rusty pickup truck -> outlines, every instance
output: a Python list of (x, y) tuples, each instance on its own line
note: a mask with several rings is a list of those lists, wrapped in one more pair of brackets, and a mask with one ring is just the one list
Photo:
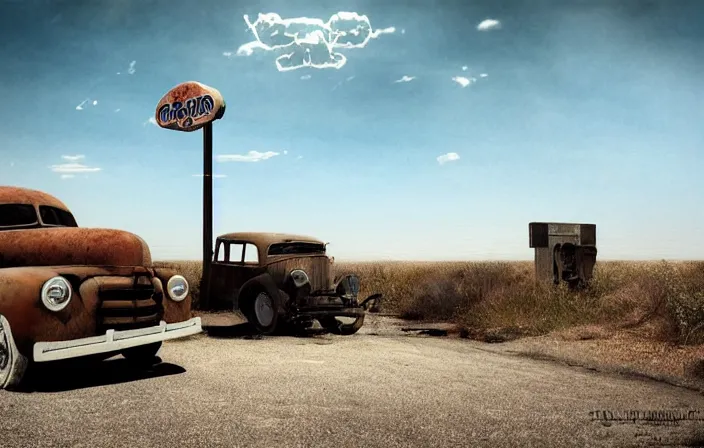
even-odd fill
[(71, 211), (58, 199), (43, 192), (23, 188), (0, 186), (0, 388), (13, 388), (19, 384), (28, 364), (84, 357), (105, 359), (120, 354), (139, 365), (153, 361), (164, 340), (184, 337), (202, 332), (200, 317), (191, 317), (191, 301), (188, 283), (184, 277), (171, 270), (153, 268), (149, 246), (139, 237), (128, 232), (113, 229), (79, 228)]

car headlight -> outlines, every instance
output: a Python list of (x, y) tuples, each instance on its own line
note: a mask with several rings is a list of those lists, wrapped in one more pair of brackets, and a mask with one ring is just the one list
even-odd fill
[(170, 298), (175, 301), (179, 302), (185, 299), (188, 294), (189, 290), (189, 286), (187, 280), (183, 276), (179, 275), (174, 275), (168, 280), (167, 285), (167, 291)]
[(298, 288), (300, 288), (308, 283), (309, 283), (309, 278), (305, 271), (299, 269), (293, 270), (290, 274), (295, 286)]
[(46, 281), (42, 287), (41, 292), (41, 298), (44, 305), (48, 310), (56, 312), (60, 311), (67, 307), (70, 302), (72, 295), (72, 290), (69, 282), (64, 278), (60, 276), (56, 276)]

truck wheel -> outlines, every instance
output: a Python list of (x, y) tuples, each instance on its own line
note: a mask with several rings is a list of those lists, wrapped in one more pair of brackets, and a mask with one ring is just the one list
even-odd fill
[(162, 341), (129, 348), (122, 351), (121, 354), (130, 362), (142, 366), (146, 365), (149, 366), (154, 364), (155, 358), (162, 345)]
[(247, 306), (246, 315), (248, 321), (255, 331), (261, 334), (270, 335), (276, 331), (278, 322), (278, 308), (274, 300), (267, 292), (259, 290), (254, 296)]
[(28, 365), (28, 360), (20, 353), (15, 344), (12, 335), (9, 323), (4, 316), (0, 315), (0, 389), (5, 389), (12, 390), (17, 388), (20, 384)]
[(358, 317), (351, 324), (346, 324), (335, 317), (324, 317), (319, 319), (321, 326), (326, 330), (334, 334), (346, 336), (356, 334), (363, 325), (365, 316), (363, 315)]

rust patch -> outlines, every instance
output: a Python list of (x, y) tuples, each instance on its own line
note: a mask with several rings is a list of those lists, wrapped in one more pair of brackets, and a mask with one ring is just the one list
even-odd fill
[(145, 242), (139, 236), (124, 231), (108, 229), (62, 228), (39, 228), (23, 230), (15, 230), (0, 232), (0, 267), (43, 266), (77, 265), (130, 266), (151, 266), (151, 254)]

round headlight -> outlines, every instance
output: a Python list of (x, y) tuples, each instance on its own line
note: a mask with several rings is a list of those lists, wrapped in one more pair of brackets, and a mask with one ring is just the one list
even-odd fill
[(309, 283), (309, 278), (305, 271), (298, 269), (297, 270), (293, 270), (290, 274), (295, 286), (299, 288), (303, 286), (308, 283)]
[(44, 305), (48, 310), (56, 312), (60, 311), (67, 307), (70, 302), (72, 296), (72, 292), (70, 284), (66, 279), (60, 276), (52, 278), (45, 282), (41, 290), (41, 298)]
[(167, 291), (170, 298), (175, 301), (179, 302), (185, 299), (188, 294), (189, 290), (189, 286), (187, 280), (183, 276), (179, 275), (174, 275), (168, 280), (167, 287)]

